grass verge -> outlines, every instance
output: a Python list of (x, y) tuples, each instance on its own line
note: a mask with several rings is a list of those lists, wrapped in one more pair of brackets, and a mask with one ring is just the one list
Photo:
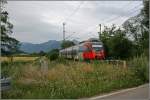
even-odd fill
[[(129, 65), (131, 64), (135, 65), (135, 66), (124, 68), (121, 66), (116, 67), (115, 65), (95, 61), (91, 63), (73, 61), (69, 60), (57, 59), (59, 60), (49, 62), (48, 66), (48, 70), (46, 73), (41, 71), (40, 65), (37, 61), (33, 63), (33, 62), (26, 63), (20, 62), (16, 62), (12, 64), (8, 63), (9, 62), (2, 63), (2, 74), (7, 73), (7, 75), (12, 77), (12, 89), (8, 91), (2, 92), (2, 98), (12, 98), (17, 99), (21, 98), (28, 99), (28, 98), (33, 99), (44, 98), (49, 99), (47, 98), (56, 99), (63, 99), (72, 98), (72, 99), (85, 97), (89, 97), (97, 94), (109, 92), (115, 90), (137, 86), (146, 82), (148, 82), (142, 78), (146, 76), (141, 76), (137, 74), (137, 70), (135, 63), (137, 59), (136, 57), (134, 60), (129, 63)], [(141, 59), (137, 61), (145, 61), (144, 64), (140, 65), (138, 64), (139, 67), (142, 66), (144, 67), (148, 63), (146, 57), (145, 59), (141, 58)], [(146, 70), (142, 70), (139, 68), (138, 70), (144, 71), (144, 74)]]

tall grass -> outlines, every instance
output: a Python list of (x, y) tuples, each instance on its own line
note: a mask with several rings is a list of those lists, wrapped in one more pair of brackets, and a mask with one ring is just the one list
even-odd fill
[(102, 93), (108, 92), (119, 89), (131, 87), (139, 85), (143, 83), (143, 79), (137, 75), (132, 68), (123, 68), (122, 66), (118, 66), (118, 67), (111, 64), (104, 63), (96, 61), (91, 63), (73, 61), (69, 60), (59, 59), (58, 60), (50, 62), (49, 63), (49, 69), (47, 73), (43, 73), (39, 65), (39, 63), (29, 63), (19, 64), (17, 63), (10, 66), (9, 64), (7, 65), (3, 65), (2, 70), (5, 70), (9, 72), (9, 73), (13, 78), (12, 84), (12, 88), (10, 91), (2, 92), (2, 98), (22, 98), (26, 99), (28, 98), (32, 99), (37, 98), (51, 98), (55, 99), (62, 98), (80, 98), (87, 97)]
[(129, 67), (131, 67), (135, 73), (138, 78), (139, 76), (140, 80), (141, 78), (143, 82), (148, 82), (149, 80), (149, 60), (147, 56), (142, 55), (138, 57), (134, 57), (131, 61), (130, 59), (128, 63), (129, 65)]

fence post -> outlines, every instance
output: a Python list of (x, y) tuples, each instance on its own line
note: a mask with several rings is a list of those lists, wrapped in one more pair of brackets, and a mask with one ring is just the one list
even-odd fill
[(46, 75), (48, 71), (48, 62), (47, 62), (45, 57), (43, 58), (41, 58), (40, 61), (41, 67), (41, 71), (42, 71), (44, 75)]
[(118, 65), (119, 61), (118, 59), (117, 62), (117, 68), (119, 65), (119, 63)]
[(123, 67), (126, 68), (126, 61), (123, 61)]

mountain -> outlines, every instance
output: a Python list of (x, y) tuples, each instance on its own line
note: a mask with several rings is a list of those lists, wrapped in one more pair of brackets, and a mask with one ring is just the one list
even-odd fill
[(50, 41), (38, 44), (27, 43), (25, 42), (21, 43), (20, 50), (28, 53), (32, 53), (36, 52), (37, 53), (41, 51), (47, 52), (53, 49), (60, 49), (61, 45), (61, 42), (60, 41), (52, 40), (48, 40)]

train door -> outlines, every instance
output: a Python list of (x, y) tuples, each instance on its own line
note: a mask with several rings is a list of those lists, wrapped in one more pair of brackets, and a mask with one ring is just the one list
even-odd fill
[(87, 48), (85, 46), (81, 45), (80, 47), (79, 45), (78, 55), (78, 59), (82, 61), (83, 59), (84, 61), (84, 52), (85, 52)]

